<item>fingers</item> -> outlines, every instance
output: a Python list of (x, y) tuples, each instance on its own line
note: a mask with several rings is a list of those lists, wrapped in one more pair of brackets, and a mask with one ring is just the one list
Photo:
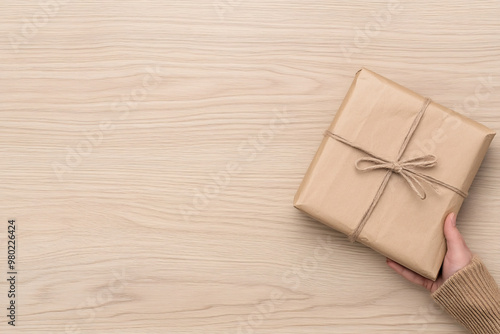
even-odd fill
[(462, 236), (456, 226), (456, 217), (454, 213), (450, 213), (446, 218), (444, 226), (444, 233), (447, 243), (447, 247), (449, 252), (454, 253), (459, 253), (463, 251), (466, 246), (465, 242)]
[(442, 278), (446, 280), (458, 271), (468, 265), (471, 261), (473, 256), (472, 253), (467, 246), (463, 237), (456, 226), (456, 218), (454, 214), (450, 212), (445, 221), (444, 228), (444, 232), (447, 244), (447, 250), (443, 264)]
[(432, 285), (433, 283), (434, 282), (408, 269), (393, 261), (387, 258), (387, 262), (388, 266), (404, 278), (411, 282), (415, 284), (423, 287), (429, 290), (431, 290)]

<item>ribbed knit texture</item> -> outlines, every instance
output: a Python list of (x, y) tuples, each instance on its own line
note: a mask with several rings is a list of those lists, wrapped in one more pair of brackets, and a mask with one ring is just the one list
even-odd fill
[(432, 296), (434, 300), (456, 319), (461, 324), (475, 334), (500, 334), (500, 291), (495, 281), (481, 260), (475, 255), (470, 264), (450, 277), (439, 289), (434, 292)]

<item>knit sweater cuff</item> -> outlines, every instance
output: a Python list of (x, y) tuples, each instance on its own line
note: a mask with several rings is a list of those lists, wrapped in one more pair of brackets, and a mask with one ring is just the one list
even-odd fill
[(478, 256), (474, 255), (470, 264), (453, 275), (441, 285), (441, 287), (432, 294), (433, 299), (457, 320), (461, 324), (475, 334), (496, 334), (500, 333), (500, 291), (495, 281)]

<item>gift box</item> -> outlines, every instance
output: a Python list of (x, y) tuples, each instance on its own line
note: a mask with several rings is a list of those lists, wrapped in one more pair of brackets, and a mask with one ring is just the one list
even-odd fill
[(347, 235), (351, 241), (357, 241), (427, 278), (436, 280), (447, 248), (442, 226), (449, 212), (458, 213), (495, 133), (490, 129), (472, 120), (371, 71), (363, 68), (357, 74), (330, 126), (325, 132), (321, 143), (299, 187), (294, 199), (294, 206), (319, 221)]

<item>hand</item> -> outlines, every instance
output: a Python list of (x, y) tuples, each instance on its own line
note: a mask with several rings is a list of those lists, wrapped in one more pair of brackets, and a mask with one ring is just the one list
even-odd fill
[(472, 254), (456, 226), (456, 217), (454, 213), (450, 213), (446, 218), (444, 226), (444, 233), (447, 243), (447, 252), (444, 259), (442, 270), (442, 274), (435, 281), (425, 278), (418, 274), (387, 258), (387, 265), (403, 277), (414, 284), (422, 286), (432, 293), (436, 291), (445, 281), (455, 273), (469, 264), (472, 259)]

